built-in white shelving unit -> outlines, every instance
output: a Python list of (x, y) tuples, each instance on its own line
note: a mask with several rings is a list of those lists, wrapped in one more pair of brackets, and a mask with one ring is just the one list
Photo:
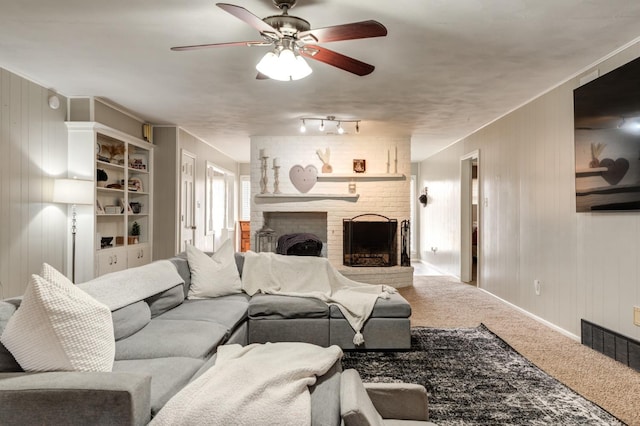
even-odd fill
[(143, 140), (96, 122), (67, 122), (69, 134), (69, 163), (70, 173), (77, 174), (83, 179), (91, 178), (95, 184), (95, 202), (91, 209), (92, 223), (87, 223), (80, 231), (79, 238), (91, 240), (91, 249), (77, 254), (76, 265), (83, 264), (83, 280), (108, 273), (145, 264), (150, 262), (152, 253), (153, 159), (153, 145)]

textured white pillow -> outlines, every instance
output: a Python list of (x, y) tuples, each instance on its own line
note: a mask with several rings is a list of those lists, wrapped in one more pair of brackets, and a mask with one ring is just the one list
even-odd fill
[(210, 257), (195, 247), (188, 244), (186, 251), (189, 265), (191, 272), (191, 283), (188, 294), (188, 299), (210, 298), (239, 293), (242, 293), (242, 285), (235, 261), (234, 252), (230, 240), (226, 240), (223, 245)]
[(44, 276), (32, 275), (20, 306), (9, 320), (0, 340), (16, 359), (24, 371), (112, 371), (115, 352), (114, 331), (109, 308), (75, 286), (63, 275), (45, 263), (40, 274)]

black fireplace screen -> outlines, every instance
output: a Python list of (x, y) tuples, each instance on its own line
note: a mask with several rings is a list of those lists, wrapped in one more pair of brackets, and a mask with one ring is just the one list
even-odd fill
[[(397, 265), (397, 220), (376, 214), (364, 214), (348, 219), (343, 219), (343, 249), (344, 257), (343, 264), (347, 266), (376, 266), (387, 267)], [(367, 219), (379, 219), (377, 220), (365, 220)]]

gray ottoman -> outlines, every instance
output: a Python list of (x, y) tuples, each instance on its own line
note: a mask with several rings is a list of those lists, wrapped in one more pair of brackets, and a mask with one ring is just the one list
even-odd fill
[(398, 293), (390, 294), (390, 299), (378, 299), (371, 315), (361, 331), (365, 340), (364, 345), (354, 346), (353, 339), (355, 333), (338, 307), (334, 305), (330, 306), (330, 324), (329, 341), (330, 345), (337, 345), (344, 349), (357, 349), (361, 350), (376, 349), (410, 349), (411, 340), (410, 329), (410, 322), (411, 308), (408, 302)]

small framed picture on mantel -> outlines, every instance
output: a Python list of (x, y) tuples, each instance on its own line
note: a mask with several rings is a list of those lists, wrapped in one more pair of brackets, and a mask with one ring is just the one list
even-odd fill
[(364, 173), (366, 170), (366, 160), (364, 159), (354, 159), (353, 162), (353, 171), (356, 173)]

